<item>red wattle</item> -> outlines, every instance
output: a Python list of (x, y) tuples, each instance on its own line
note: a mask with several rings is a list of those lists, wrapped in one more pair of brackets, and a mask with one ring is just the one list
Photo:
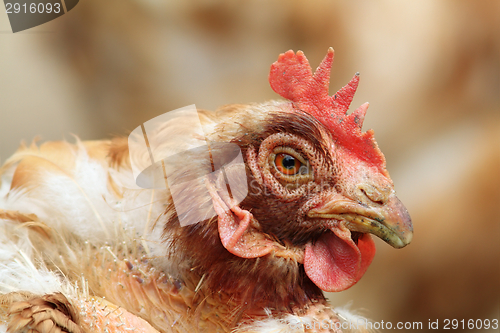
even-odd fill
[(357, 245), (351, 238), (350, 230), (343, 225), (339, 225), (323, 235), (318, 240), (314, 245), (308, 243), (305, 250), (304, 265), (305, 271), (308, 277), (321, 289), (328, 292), (333, 292), (345, 290), (354, 285), (363, 276), (371, 262), (375, 254), (375, 245), (369, 234), (363, 234), (359, 237)]

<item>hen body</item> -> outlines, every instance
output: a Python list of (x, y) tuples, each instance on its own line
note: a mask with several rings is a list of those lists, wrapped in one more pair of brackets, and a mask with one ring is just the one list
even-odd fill
[[(159, 146), (166, 152), (181, 149), (185, 152), (169, 159), (176, 166), (174, 174), (164, 170), (167, 180), (192, 181), (180, 191), (177, 202), (173, 198), (174, 188), (145, 189), (137, 187), (133, 164), (148, 167), (148, 156), (131, 151), (126, 138), (89, 142), (52, 142), (20, 148), (1, 168), (0, 235), (0, 321), (9, 332), (122, 332), (132, 330), (144, 332), (289, 332), (317, 332), (338, 331), (339, 316), (328, 305), (321, 290), (340, 291), (350, 287), (361, 278), (373, 258), (374, 248), (369, 233), (379, 236), (394, 247), (402, 247), (411, 241), (412, 230), (409, 215), (396, 197), (382, 156), (369, 134), (352, 131), (348, 118), (344, 123), (349, 133), (333, 130), (329, 122), (309, 111), (308, 100), (295, 98), (291, 92), (276, 87), (276, 80), (270, 80), (274, 90), (293, 102), (278, 101), (259, 104), (226, 106), (214, 111), (197, 111), (205, 138), (192, 133), (192, 123), (180, 117), (161, 124), (150, 138), (149, 146)], [(243, 159), (243, 164), (231, 167), (213, 177), (193, 177), (214, 168), (217, 160), (231, 161), (235, 155), (217, 147), (224, 142), (236, 145)], [(243, 170), (245, 177), (237, 179), (242, 186), (225, 189), (224, 185)], [(208, 143), (211, 159), (200, 158), (200, 143)], [(351, 117), (352, 123), (362, 123), (365, 105)], [(287, 53), (277, 62), (300, 60), (303, 55)], [(351, 98), (339, 91), (339, 96), (348, 107)], [(185, 217), (197, 217), (186, 225)], [(343, 143), (352, 135), (358, 135), (348, 143)], [(325, 61), (334, 59), (331, 50)], [(181, 217), (180, 206), (188, 208)], [(322, 329), (319, 322), (331, 323)], [(203, 188), (205, 196), (196, 195)]]

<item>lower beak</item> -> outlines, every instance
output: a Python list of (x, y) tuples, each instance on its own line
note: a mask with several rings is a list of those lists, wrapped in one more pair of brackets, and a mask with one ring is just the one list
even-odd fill
[(366, 233), (370, 233), (380, 238), (395, 248), (401, 248), (407, 245), (411, 242), (413, 235), (413, 229), (411, 219), (405, 207), (395, 194), (391, 194), (385, 203), (377, 207), (367, 207), (351, 201), (339, 200), (335, 200), (316, 208), (310, 210), (308, 216), (314, 218), (337, 219), (345, 222), (346, 227), (352, 231)]

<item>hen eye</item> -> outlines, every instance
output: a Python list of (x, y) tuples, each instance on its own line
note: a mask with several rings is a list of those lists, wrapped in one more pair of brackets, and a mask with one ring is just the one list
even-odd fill
[(304, 168), (308, 168), (304, 164), (294, 157), (290, 155), (284, 153), (276, 154), (275, 162), (276, 168), (281, 172), (286, 175), (295, 175), (299, 173), (304, 173)]

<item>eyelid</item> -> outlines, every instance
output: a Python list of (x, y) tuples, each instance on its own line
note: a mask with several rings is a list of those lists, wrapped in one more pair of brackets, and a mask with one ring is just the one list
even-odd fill
[(308, 163), (303, 157), (303, 156), (294, 149), (290, 147), (282, 146), (274, 148), (273, 153), (273, 154), (277, 155), (280, 153), (285, 153), (299, 160), (302, 164), (307, 166), (309, 164)]

